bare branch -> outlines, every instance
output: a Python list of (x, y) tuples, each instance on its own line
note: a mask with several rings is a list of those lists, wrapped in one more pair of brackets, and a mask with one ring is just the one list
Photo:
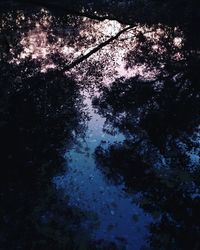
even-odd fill
[(100, 44), (96, 47), (94, 48), (90, 51), (81, 57), (77, 58), (75, 61), (68, 65), (64, 67), (61, 71), (62, 72), (68, 71), (69, 70), (76, 66), (82, 62), (86, 60), (91, 56), (109, 44), (115, 40), (119, 38), (119, 36), (126, 32), (127, 31), (133, 28), (134, 26), (135, 25), (130, 25), (132, 26), (129, 26), (123, 29), (116, 34), (116, 35), (111, 37), (107, 40)]

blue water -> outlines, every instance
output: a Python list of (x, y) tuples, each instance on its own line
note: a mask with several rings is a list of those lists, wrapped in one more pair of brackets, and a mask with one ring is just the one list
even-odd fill
[(96, 113), (91, 104), (91, 98), (87, 92), (83, 93), (85, 106), (84, 108), (88, 113), (90, 118), (87, 124), (87, 130), (85, 136), (78, 136), (76, 143), (66, 150), (65, 156), (67, 165), (65, 174), (55, 177), (54, 179), (57, 189), (62, 189), (69, 198), (69, 205), (73, 207), (77, 207), (92, 214), (91, 219), (84, 222), (84, 227), (90, 230), (90, 233), (93, 239), (101, 239), (114, 242), (118, 244), (122, 243), (126, 245), (125, 249), (130, 250), (136, 250), (147, 244), (146, 240), (148, 236), (148, 226), (152, 219), (149, 214), (145, 214), (143, 210), (136, 204), (134, 202), (139, 194), (129, 195), (122, 190), (124, 189), (123, 178), (120, 185), (115, 185), (109, 182), (97, 166), (94, 157), (94, 152), (97, 146), (102, 145), (107, 148), (109, 144), (124, 142), (122, 141), (126, 138), (121, 134), (113, 135), (108, 134), (103, 131), (105, 119)]

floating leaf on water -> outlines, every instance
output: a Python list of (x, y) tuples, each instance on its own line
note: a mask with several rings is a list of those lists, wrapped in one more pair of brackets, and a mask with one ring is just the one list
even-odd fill
[(110, 211), (111, 215), (115, 215), (115, 212), (112, 210)]

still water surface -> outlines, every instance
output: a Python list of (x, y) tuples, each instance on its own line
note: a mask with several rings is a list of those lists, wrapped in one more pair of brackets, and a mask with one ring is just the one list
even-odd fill
[(98, 240), (102, 239), (113, 242), (120, 243), (126, 243), (126, 249), (140, 249), (145, 243), (145, 239), (148, 234), (147, 226), (152, 221), (152, 217), (144, 212), (138, 205), (134, 203), (132, 195), (127, 195), (124, 191), (124, 185), (122, 176), (121, 178), (121, 184), (116, 186), (107, 180), (100, 169), (98, 169), (94, 156), (95, 150), (101, 143), (105, 148), (111, 144), (123, 142), (124, 138), (123, 134), (111, 135), (108, 134), (103, 131), (105, 119), (96, 113), (94, 108), (92, 107), (91, 98), (88, 93), (84, 93), (85, 108), (89, 115), (89, 119), (85, 136), (77, 138), (77, 144), (74, 145), (66, 151), (66, 159), (69, 163), (66, 174), (56, 177), (54, 181), (58, 189), (63, 189), (68, 197), (71, 206), (76, 206), (84, 210), (95, 214), (96, 218), (86, 223), (88, 228), (97, 228), (92, 230), (92, 234), (93, 238)]
[[(115, 21), (106, 20), (101, 22), (84, 17), (66, 15), (64, 21), (51, 15), (48, 11), (43, 9), (31, 16), (21, 10), (16, 12), (16, 19), (12, 18), (12, 12), (1, 24), (1, 30), (5, 30), (11, 19), (17, 27), (16, 38), (20, 40), (17, 45), (10, 48), (10, 54), (7, 60), (9, 64), (20, 68), (21, 72), (16, 78), (17, 93), (23, 89), (22, 82), (34, 78), (38, 73), (41, 78), (53, 72), (48, 81), (42, 87), (41, 95), (45, 100), (41, 106), (36, 87), (36, 102), (35, 106), (39, 105), (46, 117), (62, 115), (64, 105), (58, 101), (60, 97), (52, 98), (52, 92), (48, 92), (48, 86), (53, 86), (54, 81), (58, 84), (61, 78), (54, 73), (62, 71), (67, 82), (70, 78), (75, 84), (76, 97), (71, 104), (83, 114), (84, 133), (80, 133), (73, 127), (71, 133), (72, 141), (62, 150), (65, 161), (63, 174), (56, 173), (51, 180), (51, 184), (56, 187), (57, 193), (62, 193), (71, 208), (77, 208), (90, 214), (89, 218), (82, 220), (82, 227), (90, 234), (92, 239), (113, 242), (127, 250), (139, 250), (144, 246), (149, 247), (150, 241), (169, 246), (171, 228), (183, 235), (189, 232), (198, 232), (196, 222), (196, 201), (199, 197), (198, 178), (199, 150), (199, 127), (194, 108), (188, 105), (186, 109), (189, 114), (194, 111), (193, 117), (189, 116), (184, 127), (176, 122), (184, 121), (180, 108), (184, 104), (185, 96), (174, 96), (177, 91), (176, 87), (182, 79), (182, 74), (174, 75), (170, 81), (165, 83), (156, 79), (165, 65), (165, 57), (176, 62), (184, 58), (181, 50), (183, 43), (182, 34), (177, 27), (173, 30), (163, 26), (153, 27), (136, 25), (77, 65), (69, 70), (62, 69), (85, 55), (127, 27)], [(114, 145), (121, 145), (121, 150), (117, 151), (122, 156), (126, 156), (124, 160), (119, 159), (121, 166), (111, 158), (101, 167), (95, 154), (100, 145), (105, 151)], [(143, 60), (141, 37), (151, 49), (150, 57), (154, 63), (148, 65), (148, 60)], [(166, 41), (168, 33), (173, 50), (169, 53), (162, 40)], [(92, 103), (95, 97), (102, 99), (103, 111)], [(53, 113), (47, 114), (55, 103), (62, 104)], [(106, 127), (108, 123), (117, 133), (109, 133)], [(134, 57), (136, 52), (141, 53), (141, 62)], [(155, 52), (159, 58), (159, 65), (155, 65)], [(178, 244), (184, 242), (184, 238), (178, 237)], [(30, 71), (30, 66), (26, 62), (34, 64), (34, 69)], [(47, 98), (53, 99), (48, 106)], [(67, 87), (61, 94), (68, 91)], [(186, 130), (187, 124), (191, 131)], [(112, 171), (116, 169), (115, 177)], [(109, 167), (111, 162), (112, 172)], [(113, 180), (117, 175), (117, 181)], [(176, 235), (174, 239), (176, 245)]]

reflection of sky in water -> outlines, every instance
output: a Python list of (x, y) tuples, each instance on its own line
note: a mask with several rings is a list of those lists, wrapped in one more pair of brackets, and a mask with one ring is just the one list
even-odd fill
[[(145, 215), (144, 211), (137, 206), (132, 199), (137, 200), (137, 197), (129, 197), (123, 190), (123, 179), (121, 185), (116, 186), (108, 181), (99, 168), (97, 168), (93, 154), (97, 146), (102, 145), (105, 147), (116, 142), (123, 142), (124, 138), (122, 134), (112, 135), (105, 133), (103, 130), (105, 119), (96, 113), (91, 104), (91, 97), (85, 90), (85, 109), (88, 113), (90, 117), (87, 130), (85, 136), (78, 137), (76, 142), (65, 154), (68, 167), (65, 174), (54, 178), (57, 188), (63, 190), (69, 198), (71, 206), (77, 206), (84, 210), (90, 211), (97, 214), (97, 218), (90, 221), (88, 227), (93, 228), (93, 236), (97, 239), (113, 240), (117, 241), (123, 238), (127, 241), (128, 249), (133, 250), (137, 250), (145, 243), (145, 239), (148, 235), (148, 230), (146, 227), (152, 219), (149, 215)], [(32, 28), (24, 34), (20, 42), (22, 50), (19, 54), (15, 54), (14, 48), (12, 51), (14, 58), (9, 62), (19, 64), (28, 58), (36, 60), (41, 63), (40, 71), (45, 72), (49, 69), (58, 67), (52, 57), (58, 53), (64, 63), (71, 63), (77, 58), (85, 54), (120, 31), (125, 27), (115, 21), (108, 21), (100, 22), (79, 16), (80, 27), (74, 27), (72, 20), (66, 28), (52, 28), (53, 18), (44, 10), (45, 15), (40, 21), (36, 21)], [(128, 78), (138, 74), (145, 78), (152, 78), (156, 76), (157, 71), (148, 71), (145, 65), (137, 65), (126, 68), (126, 63), (125, 58), (128, 52), (134, 49), (136, 41), (135, 38), (135, 33), (140, 32), (144, 32), (148, 38), (155, 42), (152, 49), (164, 53), (156, 44), (163, 30), (159, 28), (156, 32), (146, 27), (137, 26), (122, 35), (118, 39), (97, 52), (84, 62), (67, 72), (66, 74), (81, 82), (85, 81), (94, 84), (97, 82), (109, 83), (120, 77)], [(193, 162), (199, 162), (199, 157), (196, 152), (191, 152), (189, 156)], [(181, 37), (174, 37), (174, 45), (180, 48), (182, 41)], [(25, 18), (21, 13), (18, 21), (19, 28), (23, 28), (20, 24)], [(164, 165), (162, 158), (159, 167)], [(52, 42), (49, 41), (49, 36), (51, 36)], [(148, 153), (143, 149), (144, 155)], [(157, 156), (156, 163), (159, 162)], [(98, 226), (95, 230), (95, 225)]]
[[(66, 193), (69, 197), (70, 205), (79, 207), (84, 210), (95, 213), (97, 217), (89, 223), (89, 228), (93, 228), (93, 237), (97, 239), (101, 239), (118, 242), (123, 239), (127, 242), (127, 249), (139, 249), (145, 242), (145, 238), (147, 235), (147, 229), (146, 227), (151, 220), (150, 216), (145, 214), (143, 210), (133, 203), (133, 197), (127, 195), (123, 190), (123, 182), (117, 187), (105, 179), (102, 172), (97, 168), (93, 154), (97, 146), (103, 143), (105, 147), (116, 142), (121, 142), (125, 139), (121, 133), (114, 136), (104, 133), (103, 130), (105, 119), (99, 116), (92, 107), (89, 97), (86, 97), (85, 101), (90, 117), (86, 134), (84, 138), (78, 138), (78, 142), (70, 149), (66, 153), (66, 158), (69, 162), (68, 171), (67, 169), (66, 174), (56, 177), (54, 180), (58, 189), (64, 189)], [(95, 231), (95, 225), (97, 226)]]
[[(55, 27), (53, 26), (56, 22), (50, 14), (46, 11), (42, 10), (43, 15), (39, 20), (35, 20), (32, 24), (32, 29), (31, 29), (23, 35), (19, 44), (22, 46), (22, 51), (15, 56), (13, 48), (13, 58), (10, 62), (18, 64), (27, 58), (35, 59), (41, 62), (41, 71), (45, 73), (48, 69), (58, 67), (53, 58), (54, 56), (58, 55), (63, 61), (65, 65), (69, 64), (78, 58), (86, 54), (100, 44), (116, 34), (125, 27), (125, 26), (116, 21), (105, 20), (101, 22), (83, 17), (76, 17), (79, 23), (78, 25), (74, 24), (74, 19), (70, 20), (71, 16), (67, 16), (69, 20), (65, 26), (59, 27), (56, 23)], [(104, 82), (112, 82), (118, 77), (123, 77), (128, 78), (132, 76), (139, 75), (145, 78), (153, 78), (160, 72), (156, 69), (148, 69), (147, 65), (143, 64), (131, 65), (130, 67), (126, 67), (126, 55), (136, 47), (137, 41), (136, 35), (141, 32), (143, 33), (146, 38), (151, 40), (153, 45), (152, 50), (159, 50), (159, 54), (165, 53), (164, 49), (159, 48), (157, 44), (160, 36), (164, 32), (161, 28), (155, 29), (143, 26), (137, 25), (121, 35), (118, 39), (107, 45), (83, 62), (66, 73), (69, 76), (81, 81), (95, 78)], [(181, 37), (174, 37), (174, 45), (177, 47), (181, 47)], [(20, 22), (24, 22), (25, 16), (20, 12), (18, 19), (19, 29), (21, 26)]]

